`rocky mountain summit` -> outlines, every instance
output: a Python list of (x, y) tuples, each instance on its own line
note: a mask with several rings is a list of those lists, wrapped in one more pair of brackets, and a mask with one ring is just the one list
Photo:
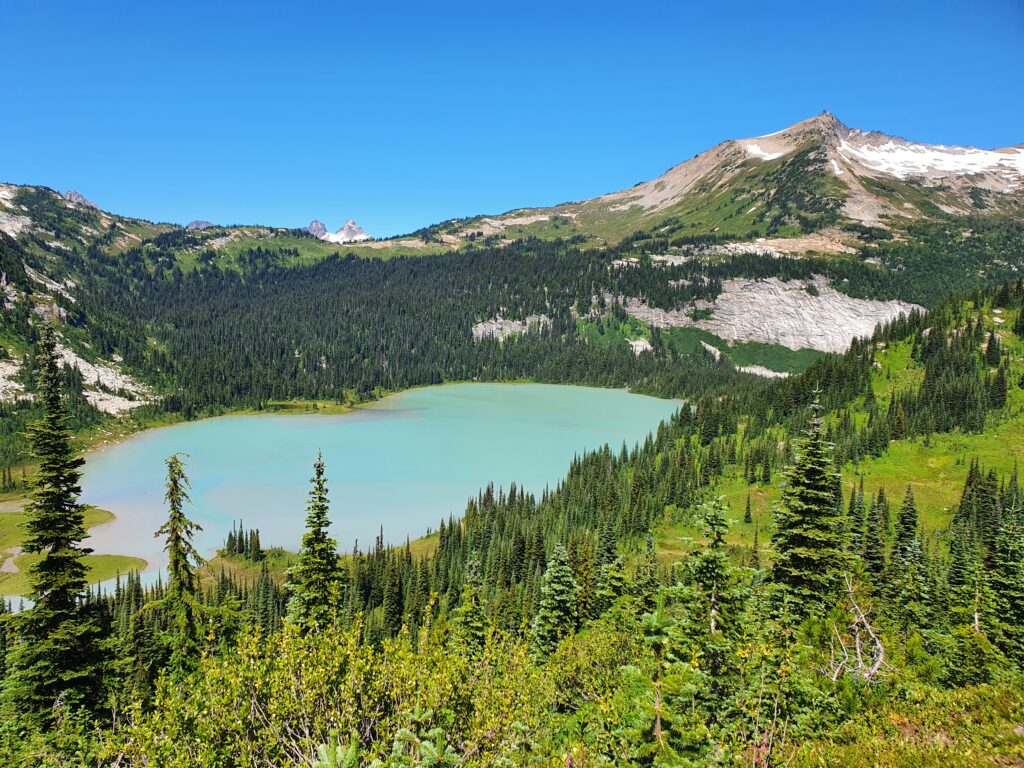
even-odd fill
[(218, 226), (212, 222), (205, 220), (193, 220), (184, 228), (188, 231), (200, 231)]
[(324, 224), (318, 220), (313, 220), (305, 230), (318, 239), (328, 242), (340, 244), (345, 243), (366, 241), (372, 239), (354, 220), (350, 219), (334, 233), (329, 232)]
[(72, 203), (95, 209), (98, 208), (95, 204), (78, 192), (74, 190), (69, 190), (64, 196), (65, 201)]
[[(746, 243), (758, 238), (818, 239), (814, 251), (839, 254), (866, 242), (855, 234), (858, 225), (898, 232), (914, 222), (942, 215), (1024, 215), (1024, 145), (995, 149), (918, 143), (888, 134), (848, 127), (828, 111), (778, 131), (753, 138), (727, 140), (673, 167), (655, 178), (616, 192), (548, 208), (519, 208), (497, 216), (482, 216), (445, 222), (423, 231), (427, 238), (454, 246), (484, 236), (496, 236), (508, 240), (525, 237), (580, 236), (603, 242), (617, 242), (640, 231), (663, 237), (710, 235), (720, 242), (727, 238)], [(807, 252), (806, 242), (776, 248), (781, 252)]]

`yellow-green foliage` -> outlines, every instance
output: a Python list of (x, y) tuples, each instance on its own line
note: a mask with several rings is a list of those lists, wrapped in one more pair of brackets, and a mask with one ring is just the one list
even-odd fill
[(358, 629), (321, 632), (305, 638), (291, 625), (268, 646), (265, 639), (250, 634), (222, 658), (205, 660), (201, 671), (186, 688), (161, 681), (151, 716), (135, 718), (111, 746), (112, 754), (123, 752), (130, 764), (166, 766), (273, 765), (308, 765), (319, 745), (327, 742), (331, 731), (360, 734), (366, 762), (389, 753), (403, 728), (420, 738), (438, 726), (469, 766), (493, 765), (496, 755), (516, 755), (520, 742), (539, 732), (546, 720), (545, 704), (553, 698), (550, 686), (530, 660), (525, 643), (499, 636), (491, 638), (480, 659), (450, 650), (446, 643), (423, 635), (415, 648), (407, 632), (377, 649), (360, 643)]
[(1024, 688), (1019, 680), (999, 686), (983, 686), (939, 692), (930, 689), (920, 692), (914, 699), (898, 707), (873, 713), (849, 723), (830, 739), (807, 743), (792, 751), (789, 760), (781, 763), (794, 768), (863, 768), (869, 766), (900, 768), (1002, 768), (1024, 764)]

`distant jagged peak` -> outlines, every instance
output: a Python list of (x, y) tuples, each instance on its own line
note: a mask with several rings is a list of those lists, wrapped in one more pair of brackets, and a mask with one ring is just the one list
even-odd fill
[(215, 223), (205, 220), (193, 220), (184, 227), (188, 231), (200, 231), (217, 226)]
[(67, 202), (92, 208), (99, 208), (95, 204), (86, 198), (80, 193), (74, 190), (70, 190), (62, 196)]
[(346, 241), (351, 242), (369, 240), (370, 236), (356, 223), (354, 219), (350, 219), (336, 232), (336, 236), (340, 236)]
[(325, 241), (338, 244), (370, 240), (371, 238), (353, 219), (349, 219), (345, 224), (334, 233), (329, 232), (324, 224), (318, 220), (313, 220), (306, 230), (313, 236)]

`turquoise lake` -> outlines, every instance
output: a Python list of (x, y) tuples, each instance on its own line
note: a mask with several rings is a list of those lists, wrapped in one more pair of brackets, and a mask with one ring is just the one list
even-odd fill
[(161, 541), (153, 537), (166, 515), (163, 494), (167, 456), (183, 452), (192, 488), (188, 515), (203, 527), (195, 543), (206, 557), (222, 544), (234, 521), (242, 519), (247, 528), (260, 528), (262, 545), (297, 549), (303, 530), (306, 497), (317, 449), (323, 452), (330, 489), (332, 529), (342, 551), (350, 551), (356, 541), (365, 552), (383, 526), (385, 541), (396, 544), (418, 537), (450, 515), (462, 515), (467, 499), (488, 483), (506, 487), (512, 482), (538, 494), (564, 477), (573, 456), (608, 443), (615, 448), (642, 440), (679, 407), (679, 403), (615, 390), (535, 384), (459, 384), (411, 390), (382, 400), (376, 406), (341, 415), (268, 415), (219, 417), (145, 432), (86, 457), (82, 501), (113, 511), (117, 520), (94, 529), (88, 543), (96, 552), (134, 555), (148, 560), (150, 573), (166, 564)]

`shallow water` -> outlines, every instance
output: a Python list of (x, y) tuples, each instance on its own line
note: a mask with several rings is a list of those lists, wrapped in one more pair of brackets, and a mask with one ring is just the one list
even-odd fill
[(117, 520), (94, 529), (87, 544), (97, 552), (133, 555), (146, 559), (151, 573), (166, 563), (161, 544), (153, 535), (166, 516), (163, 495), (167, 456), (183, 452), (192, 488), (188, 515), (204, 528), (197, 538), (198, 549), (207, 557), (222, 545), (235, 520), (260, 529), (262, 545), (297, 549), (303, 530), (306, 496), (317, 450), (322, 449), (330, 488), (332, 529), (341, 549), (349, 552), (356, 540), (365, 551), (383, 525), (385, 541), (395, 544), (421, 535), (451, 514), (462, 515), (468, 498), (489, 482), (507, 487), (511, 481), (537, 494), (564, 476), (574, 455), (607, 443), (615, 447), (641, 441), (678, 407), (678, 403), (614, 390), (535, 384), (461, 384), (411, 390), (381, 401), (377, 406), (342, 415), (268, 415), (223, 417), (148, 431), (86, 457), (82, 501), (110, 510)]

